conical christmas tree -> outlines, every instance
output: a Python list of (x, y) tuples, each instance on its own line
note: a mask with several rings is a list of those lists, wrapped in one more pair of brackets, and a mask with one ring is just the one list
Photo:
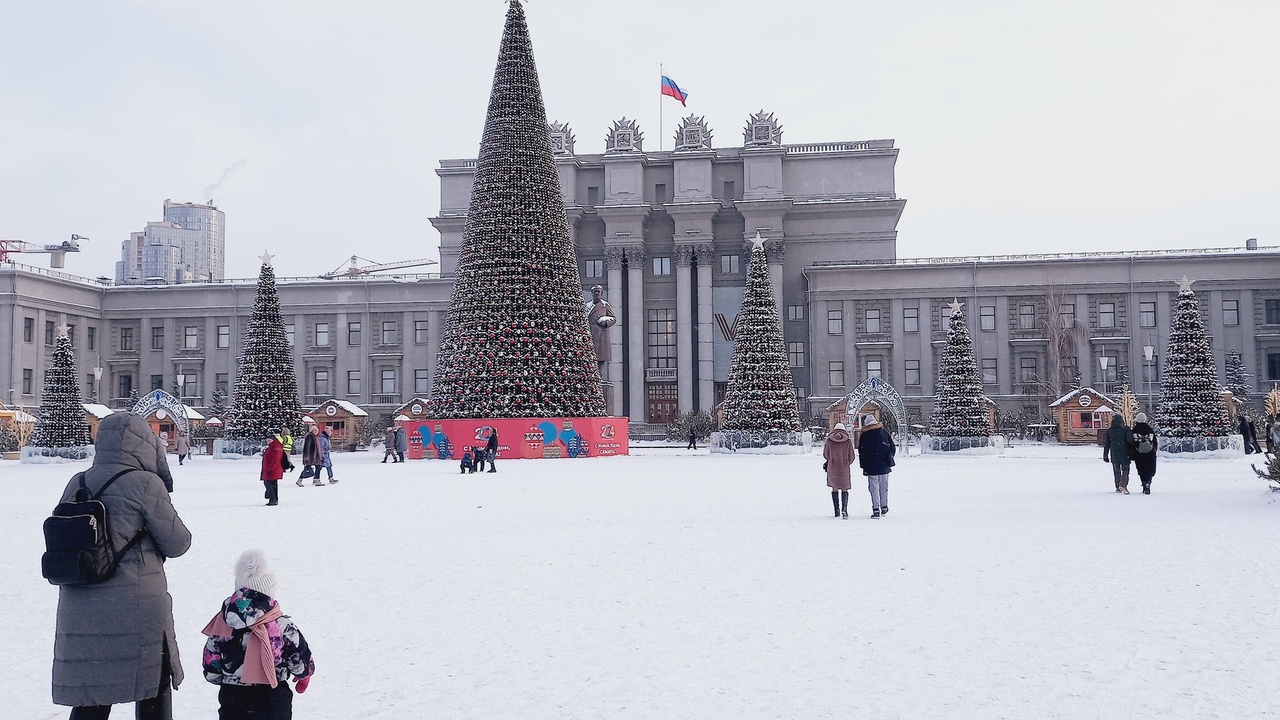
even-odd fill
[(281, 315), (274, 273), (269, 255), (265, 255), (257, 287), (254, 304), (239, 360), (230, 418), (222, 418), (226, 423), (226, 435), (232, 439), (261, 440), (268, 430), (289, 428), (296, 433), (301, 433), (301, 409), (298, 399), (298, 389), (292, 356)]
[(1254, 375), (1247, 371), (1241, 354), (1237, 351), (1232, 350), (1227, 353), (1225, 362), (1226, 378), (1225, 388), (1231, 392), (1238, 407), (1251, 407), (1253, 381)]
[(70, 338), (64, 334), (57, 338), (49, 366), (45, 371), (39, 418), (29, 444), (35, 447), (56, 448), (83, 447), (91, 444), (90, 436), (77, 379), (76, 365)]
[(726, 394), (723, 406), (723, 426), (725, 430), (748, 432), (798, 432), (801, 428), (794, 385), (762, 242), (758, 237), (750, 257), (747, 281), (738, 321)]
[(1161, 435), (1169, 437), (1222, 437), (1231, 434), (1230, 423), (1196, 295), (1190, 288), (1191, 282), (1183, 278), (1175, 303), (1157, 413)]
[(940, 360), (934, 406), (931, 422), (933, 435), (941, 437), (987, 437), (991, 432), (988, 408), (973, 351), (972, 340), (963, 316), (962, 304), (957, 301), (952, 303), (946, 343)]
[(606, 414), (598, 366), (588, 328), (586, 311), (556, 167), (535, 63), (521, 3), (513, 0), (507, 13), (456, 275), (427, 412), (433, 418), (584, 417)]

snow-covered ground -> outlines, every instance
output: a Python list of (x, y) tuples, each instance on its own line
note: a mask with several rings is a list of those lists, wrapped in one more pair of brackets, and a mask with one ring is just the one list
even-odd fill
[[(175, 504), (196, 537), (190, 553), (167, 563), (187, 681), (175, 695), (176, 718), (214, 717), (217, 691), (199, 675), (200, 630), (232, 589), (232, 562), (243, 548), (260, 545), (274, 557), (282, 601), (312, 644), (319, 672), (307, 693), (294, 699), (298, 718), (409, 718), (1260, 718), (1280, 708), (1280, 511), (1243, 460), (1162, 461), (1153, 496), (1117, 496), (1097, 448), (1013, 447), (1001, 458), (902, 457), (890, 481), (891, 514), (871, 521), (866, 490), (854, 488), (849, 521), (833, 519), (817, 456), (709, 456), (706, 450), (639, 449), (636, 457), (567, 461), (499, 461), (499, 473), (461, 476), (451, 461), (379, 465), (380, 452), (334, 456), (340, 485), (320, 488), (282, 483), (280, 507), (264, 508), (255, 463), (199, 459), (175, 470)], [(7, 624), (0, 636), (0, 717), (31, 719), (66, 717), (48, 698), (56, 590), (40, 578), (41, 524), (75, 466), (29, 466), (0, 461), (0, 606)]]

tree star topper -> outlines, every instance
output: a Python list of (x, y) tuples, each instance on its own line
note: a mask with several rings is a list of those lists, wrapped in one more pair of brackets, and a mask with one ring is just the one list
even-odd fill
[(1180, 292), (1192, 292), (1191, 286), (1194, 281), (1189, 280), (1185, 274), (1179, 283)]
[(272, 265), (272, 260), (274, 256), (268, 252), (264, 250), (264, 254), (260, 258), (263, 265), (270, 266)]
[(950, 311), (951, 315), (962, 312), (962, 310), (964, 303), (959, 302), (957, 298), (953, 298), (953, 302), (947, 305)]
[(64, 323), (58, 327), (57, 331), (59, 337), (68, 336), (70, 328), (69, 324)]
[(760, 230), (757, 230), (755, 237), (750, 240), (752, 244), (753, 250), (757, 248), (762, 248), (767, 239), (761, 236)]

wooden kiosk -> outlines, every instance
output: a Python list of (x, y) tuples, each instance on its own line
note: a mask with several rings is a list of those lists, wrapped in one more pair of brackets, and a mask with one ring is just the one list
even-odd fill
[(1058, 442), (1065, 444), (1093, 444), (1098, 442), (1099, 431), (1105, 431), (1110, 425), (1111, 417), (1114, 413), (1115, 400), (1091, 388), (1083, 387), (1072, 391), (1051, 403), (1050, 408), (1058, 428)]
[(89, 427), (91, 441), (96, 442), (96, 436), (101, 421), (115, 412), (105, 405), (94, 403), (83, 403), (82, 406), (85, 411), (85, 419)]
[[(329, 399), (307, 414), (313, 421), (328, 429), (331, 437), (331, 446), (333, 451), (353, 451), (357, 446), (363, 424), (368, 421), (368, 413), (353, 403), (336, 399)], [(294, 444), (301, 443), (297, 439)]]
[(393, 420), (401, 415), (406, 416), (408, 421), (423, 421), (431, 419), (426, 413), (427, 401), (418, 397), (416, 397), (403, 405), (395, 409), (391, 414)]

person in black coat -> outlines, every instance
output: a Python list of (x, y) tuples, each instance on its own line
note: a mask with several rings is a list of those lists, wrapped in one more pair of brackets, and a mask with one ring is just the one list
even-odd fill
[(1148, 419), (1145, 413), (1137, 413), (1132, 431), (1134, 438), (1134, 448), (1131, 455), (1134, 465), (1142, 484), (1143, 494), (1150, 495), (1151, 484), (1156, 471), (1158, 443), (1158, 438), (1153, 428), (1148, 423)]
[(689, 431), (688, 438), (688, 444), (686, 449), (698, 449), (696, 444), (697, 438), (696, 429), (691, 426)]
[(857, 445), (858, 462), (868, 481), (868, 488), (871, 495), (873, 508), (871, 518), (875, 519), (887, 514), (887, 478), (895, 463), (896, 447), (890, 434), (885, 431), (882, 425), (873, 415), (867, 414), (862, 417), (860, 434)]
[(473, 459), (474, 467), (473, 472), (483, 472), (485, 468), (485, 458), (486, 452), (484, 448), (477, 446), (469, 448)]
[(498, 434), (496, 428), (492, 428), (489, 435), (486, 447), (486, 458), (489, 465), (489, 473), (496, 473), (495, 461), (498, 448)]

